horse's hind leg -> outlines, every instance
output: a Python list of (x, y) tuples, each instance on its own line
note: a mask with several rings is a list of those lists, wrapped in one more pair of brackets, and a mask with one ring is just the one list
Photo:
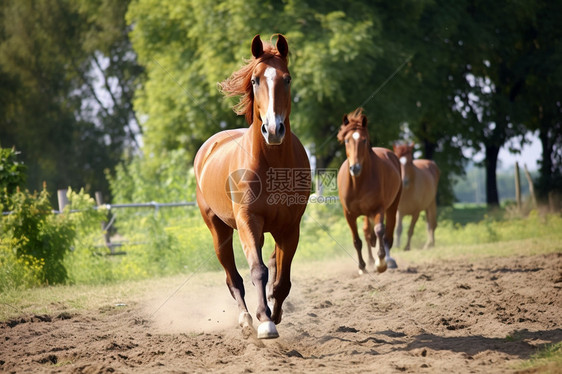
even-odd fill
[(414, 213), (413, 212), (412, 216), (408, 231), (407, 243), (404, 249), (406, 251), (410, 250), (411, 240), (412, 237), (414, 232), (415, 226), (419, 217), (419, 211)]
[(377, 238), (373, 230), (373, 225), (369, 217), (365, 216), (364, 224), (363, 226), (364, 234), (367, 246), (368, 260), (368, 264), (370, 267), (374, 266), (375, 261), (372, 252), (372, 247), (376, 247)]
[[(271, 318), (275, 324), (280, 324), (282, 317), (282, 306), (284, 301), (289, 294), (291, 288), (290, 273), (292, 260), (296, 251), (298, 244), (300, 232), (299, 225), (281, 234), (276, 234), (274, 237), (276, 244), (275, 250), (270, 260), (270, 274), (268, 299), (272, 313)], [(274, 265), (275, 273), (271, 272), (271, 265)]]
[(426, 249), (435, 245), (434, 233), (437, 226), (437, 216), (436, 201), (434, 199), (426, 211), (427, 226), (427, 230), (428, 236), (427, 241), (424, 247)]
[(232, 244), (233, 229), (227, 225), (221, 220), (208, 208), (203, 200), (198, 199), (198, 204), (205, 222), (210, 230), (212, 235), (215, 251), (218, 259), (225, 271), (226, 275), (226, 282), (232, 297), (237, 301), (239, 312), (239, 324), (244, 329), (244, 333), (247, 333), (249, 329), (253, 329), (252, 319), (248, 311), (245, 301), (245, 291), (242, 278), (236, 267)]
[(358, 265), (359, 269), (358, 271), (360, 275), (366, 273), (366, 265), (361, 253), (362, 245), (361, 239), (359, 238), (357, 226), (357, 221), (356, 223), (357, 217), (352, 215), (348, 213), (350, 212), (345, 211), (345, 217), (352, 234), (354, 246), (357, 252), (358, 258)]

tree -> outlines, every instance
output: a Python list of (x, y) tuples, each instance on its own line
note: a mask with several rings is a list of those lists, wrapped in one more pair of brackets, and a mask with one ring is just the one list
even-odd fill
[(528, 108), (523, 95), (529, 71), (529, 45), (533, 43), (528, 30), (536, 14), (535, 2), (529, 1), (514, 3), (507, 7), (502, 4), (477, 1), (467, 1), (462, 27), (465, 46), (462, 50), (462, 57), (465, 62), (464, 82), (458, 88), (457, 93), (458, 107), (465, 119), (465, 124), (470, 132), (466, 136), (471, 146), (485, 152), (484, 164), (486, 168), (486, 192), (488, 205), (496, 206), (500, 203), (497, 190), (496, 173), (499, 150), (511, 139), (524, 137), (528, 130), (525, 124), (528, 120)]
[(9, 0), (0, 4), (0, 20), (3, 27), (0, 36), (0, 80), (9, 84), (2, 87), (3, 99), (0, 106), (5, 109), (0, 117), (0, 143), (6, 147), (16, 146), (22, 153), (22, 158), (28, 167), (28, 188), (37, 190), (45, 180), (49, 188), (85, 187), (89, 190), (109, 191), (104, 176), (104, 168), (112, 169), (119, 160), (125, 148), (134, 147), (138, 131), (131, 102), (136, 79), (141, 72), (129, 43), (124, 16), (128, 2), (115, 2), (107, 0), (87, 1), (59, 1), (35, 0), (19, 1)]
[(542, 145), (542, 159), (540, 163), (540, 174), (538, 181), (537, 189), (542, 199), (546, 199), (550, 191), (562, 193), (562, 52), (562, 31), (559, 26), (559, 15), (562, 10), (562, 4), (558, 2), (536, 1), (536, 15), (527, 26), (525, 33), (528, 41), (525, 45), (527, 50), (525, 58), (527, 69), (525, 85), (522, 89), (529, 117), (525, 125), (532, 131), (538, 131), (538, 136)]

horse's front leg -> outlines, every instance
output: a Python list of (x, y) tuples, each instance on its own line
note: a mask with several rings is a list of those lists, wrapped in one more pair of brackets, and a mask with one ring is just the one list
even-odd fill
[(415, 227), (416, 224), (419, 217), (419, 211), (413, 213), (408, 231), (407, 243), (404, 249), (406, 251), (410, 250), (411, 246), (411, 239), (413, 235)]
[(270, 280), (271, 288), (271, 292), (268, 296), (269, 304), (272, 310), (272, 319), (275, 324), (279, 324), (282, 319), (282, 306), (284, 301), (290, 292), (291, 286), (290, 274), (292, 261), (297, 248), (300, 234), (300, 229), (298, 224), (297, 226), (285, 231), (284, 233), (275, 234), (274, 237), (276, 244), (275, 251), (270, 261), (270, 265), (274, 262), (275, 273), (274, 277)]
[(375, 266), (376, 270), (380, 273), (384, 272), (387, 268), (387, 264), (386, 259), (388, 250), (386, 248), (387, 246), (384, 240), (385, 231), (384, 218), (384, 212), (376, 213), (374, 220), (375, 224), (374, 230), (378, 240), (378, 246), (377, 257), (375, 262)]
[(258, 338), (276, 338), (279, 336), (275, 325), (271, 319), (271, 311), (267, 305), (266, 298), (266, 287), (268, 280), (268, 270), (263, 261), (261, 252), (263, 243), (263, 220), (261, 217), (253, 216), (244, 216), (237, 217), (237, 225), (242, 246), (249, 265), (252, 282), (256, 288), (257, 294), (257, 306), (256, 317), (260, 322), (257, 333)]
[(400, 242), (402, 231), (403, 226), (402, 225), (403, 216), (400, 212), (399, 209), (396, 214), (397, 218), (396, 219), (397, 223), (396, 228), (396, 247), (399, 248), (401, 243)]
[(358, 234), (357, 223), (357, 216), (352, 216), (349, 212), (345, 211), (345, 217), (347, 221), (352, 234), (354, 246), (357, 252), (358, 258), (358, 265), (359, 269), (358, 271), (360, 275), (366, 273), (366, 264), (363, 259), (361, 251), (362, 247), (362, 243), (360, 239)]
[(367, 246), (368, 260), (368, 265), (373, 268), (375, 261), (372, 252), (371, 248), (376, 246), (377, 239), (374, 234), (372, 222), (368, 216), (365, 217), (363, 228), (365, 238)]

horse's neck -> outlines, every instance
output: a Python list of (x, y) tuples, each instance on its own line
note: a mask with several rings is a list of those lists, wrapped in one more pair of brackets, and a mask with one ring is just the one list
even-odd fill
[(271, 167), (287, 167), (291, 165), (294, 159), (292, 139), (292, 134), (287, 125), (287, 130), (283, 141), (280, 145), (269, 146), (267, 145), (263, 136), (261, 133), (261, 121), (254, 121), (250, 127), (248, 140), (250, 141), (249, 152), (253, 158), (259, 162), (264, 162)]
[(350, 183), (353, 188), (354, 194), (362, 188), (366, 188), (370, 185), (369, 180), (372, 176), (372, 171), (373, 167), (375, 167), (378, 160), (378, 157), (370, 147), (368, 153), (363, 159), (362, 168), (362, 172), (357, 176), (352, 176), (349, 173)]
[(417, 169), (413, 163), (411, 163), (404, 166), (405, 175), (403, 177), (403, 178), (407, 177), (409, 180), (409, 184), (412, 185), (413, 185), (416, 178), (417, 170)]

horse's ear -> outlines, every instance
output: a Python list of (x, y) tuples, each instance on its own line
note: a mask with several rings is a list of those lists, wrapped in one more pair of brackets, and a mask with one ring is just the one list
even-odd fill
[(252, 54), (255, 58), (258, 58), (262, 56), (264, 52), (263, 48), (263, 44), (260, 38), (259, 34), (253, 38), (251, 46)]
[(289, 51), (288, 44), (286, 39), (282, 34), (278, 34), (278, 38), (277, 40), (276, 47), (278, 51), (283, 58), (287, 57)]
[(362, 116), (362, 127), (366, 128), (367, 126), (367, 118), (366, 116)]
[(349, 122), (348, 115), (346, 114), (344, 114), (342, 121), (343, 125), (346, 126), (350, 123)]

